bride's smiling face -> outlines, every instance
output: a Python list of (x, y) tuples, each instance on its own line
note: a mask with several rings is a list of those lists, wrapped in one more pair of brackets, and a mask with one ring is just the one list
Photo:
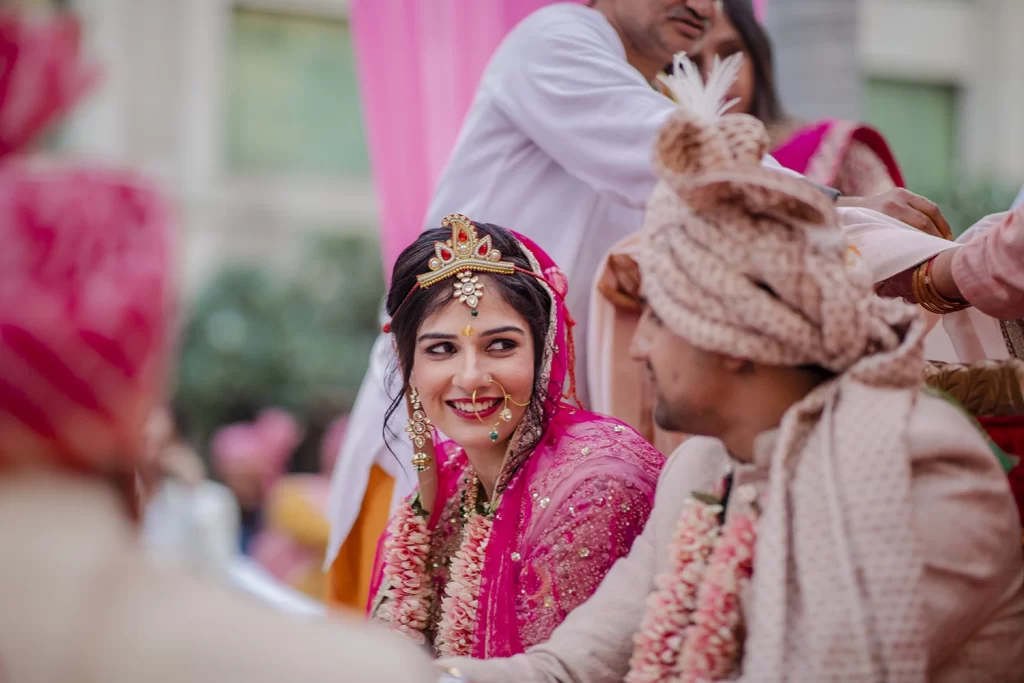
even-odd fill
[[(524, 415), (525, 405), (531, 400), (534, 384), (535, 344), (527, 320), (501, 297), (500, 288), (493, 285), (492, 276), (480, 275), (485, 290), (477, 305), (478, 315), (473, 318), (469, 306), (454, 299), (424, 319), (417, 330), (410, 383), (418, 391), (424, 411), (436, 428), (467, 450), (488, 449), (505, 445)], [(507, 421), (501, 417), (506, 405), (511, 419)], [(495, 427), (498, 434), (496, 442), (489, 437)], [(501, 387), (511, 396), (507, 403)]]

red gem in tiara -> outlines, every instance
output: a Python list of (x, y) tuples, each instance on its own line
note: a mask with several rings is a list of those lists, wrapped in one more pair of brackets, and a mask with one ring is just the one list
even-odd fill
[(450, 227), (453, 235), (446, 242), (434, 242), (434, 255), (428, 261), (429, 272), (417, 276), (418, 284), (424, 288), (465, 271), (472, 271), (503, 274), (511, 274), (516, 271), (514, 264), (508, 261), (503, 261), (501, 252), (493, 247), (490, 235), (479, 237), (473, 224), (466, 216), (459, 214), (451, 214), (442, 221), (442, 227)]

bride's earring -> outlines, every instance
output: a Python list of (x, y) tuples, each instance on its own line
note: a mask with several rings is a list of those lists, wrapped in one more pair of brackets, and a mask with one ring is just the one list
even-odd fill
[(432, 463), (432, 458), (423, 450), (426, 443), (426, 439), (431, 437), (433, 427), (430, 420), (423, 412), (418, 390), (414, 387), (410, 389), (409, 398), (411, 409), (408, 425), (406, 429), (414, 446), (414, 456), (411, 461), (417, 472), (422, 472), (428, 469)]

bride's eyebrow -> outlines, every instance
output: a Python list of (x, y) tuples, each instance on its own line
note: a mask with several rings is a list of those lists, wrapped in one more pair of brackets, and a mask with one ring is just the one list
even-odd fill
[(520, 327), (512, 325), (490, 329), (481, 333), (480, 337), (486, 337), (495, 336), (500, 334), (515, 333), (525, 336), (525, 331)]
[(431, 332), (432, 333), (424, 333), (417, 338), (417, 344), (426, 341), (449, 341), (456, 340), (456, 335), (451, 334)]

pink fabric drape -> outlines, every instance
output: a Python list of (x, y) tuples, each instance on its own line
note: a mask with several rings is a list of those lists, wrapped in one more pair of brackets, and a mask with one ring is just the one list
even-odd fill
[(827, 120), (805, 126), (771, 151), (772, 156), (785, 167), (803, 174), (816, 183), (831, 186), (836, 180), (850, 146), (856, 142), (867, 146), (884, 164), (893, 183), (898, 187), (905, 187), (905, 182), (897, 160), (881, 133), (867, 125), (845, 120)]
[(768, 2), (765, 0), (753, 0), (753, 6), (756, 18), (759, 22), (764, 22), (766, 15)]
[(432, 192), (452, 148), (484, 67), (507, 32), (524, 17), (553, 0), (436, 0), (353, 0), (350, 12), (374, 184), (380, 213), (379, 235), (387, 277), (398, 254), (420, 232)]

